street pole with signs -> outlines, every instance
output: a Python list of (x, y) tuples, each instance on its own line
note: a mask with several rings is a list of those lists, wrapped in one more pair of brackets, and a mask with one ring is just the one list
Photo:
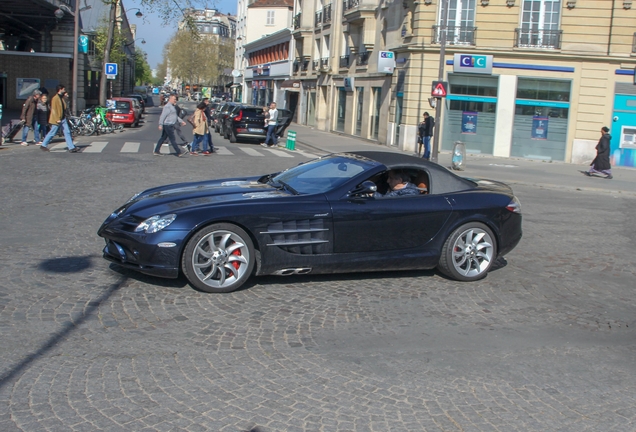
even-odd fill
[[(438, 81), (444, 81), (444, 75), (445, 51), (446, 46), (448, 13), (449, 0), (442, 0), (442, 13), (441, 22), (439, 27), (440, 35), (440, 53), (439, 64)], [(442, 103), (442, 97), (436, 97), (436, 107), (435, 123), (433, 141), (431, 152), (431, 161), (436, 163), (438, 162), (439, 144), (441, 123)]]

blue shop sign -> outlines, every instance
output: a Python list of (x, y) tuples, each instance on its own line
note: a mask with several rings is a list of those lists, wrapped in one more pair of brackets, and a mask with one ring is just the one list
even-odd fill
[(474, 112), (464, 111), (462, 115), (461, 134), (477, 134), (477, 126), (478, 112)]

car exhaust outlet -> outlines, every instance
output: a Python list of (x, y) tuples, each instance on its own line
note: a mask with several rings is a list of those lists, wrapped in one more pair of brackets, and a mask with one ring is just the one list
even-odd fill
[(312, 269), (310, 268), (290, 268), (288, 269), (284, 269), (278, 270), (272, 274), (282, 276), (288, 276), (298, 274), (305, 274), (310, 273)]

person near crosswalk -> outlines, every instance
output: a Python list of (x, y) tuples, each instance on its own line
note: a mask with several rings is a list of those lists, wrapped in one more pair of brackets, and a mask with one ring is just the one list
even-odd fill
[(80, 151), (78, 147), (75, 146), (73, 142), (69, 125), (66, 118), (67, 106), (63, 96), (65, 92), (65, 87), (61, 84), (56, 87), (57, 92), (51, 99), (51, 110), (49, 118), (49, 124), (51, 125), (51, 129), (44, 139), (40, 148), (43, 151), (49, 152), (48, 146), (51, 141), (56, 135), (59, 129), (62, 128), (68, 151), (72, 153), (76, 153)]
[(159, 121), (159, 129), (162, 133), (155, 147), (153, 155), (158, 156), (162, 156), (161, 147), (166, 136), (167, 136), (177, 156), (181, 157), (187, 154), (187, 151), (182, 151), (176, 141), (175, 134), (175, 124), (179, 123), (183, 127), (186, 123), (179, 117), (175, 107), (177, 97), (175, 94), (171, 94), (168, 99), (168, 101), (164, 106)]
[[(179, 145), (183, 147), (184, 146), (190, 147), (190, 143), (185, 137), (181, 128), (181, 122), (177, 122), (174, 126), (175, 138), (179, 138)], [(178, 105), (178, 96), (175, 103), (175, 108), (179, 118), (183, 120), (188, 116), (187, 110)], [(166, 144), (169, 139), (166, 135), (162, 144)]]
[(200, 102), (193, 116), (194, 127), (193, 131), (194, 137), (190, 153), (190, 155), (197, 156), (198, 154), (199, 147), (201, 144), (203, 150), (201, 154), (206, 156), (211, 154), (208, 148), (206, 137), (208, 133), (208, 123), (205, 111), (206, 106), (205, 102)]
[(276, 103), (272, 101), (268, 114), (269, 114), (266, 139), (262, 146), (267, 147), (272, 147), (276, 145), (276, 140), (275, 129), (278, 122), (278, 111), (276, 108)]

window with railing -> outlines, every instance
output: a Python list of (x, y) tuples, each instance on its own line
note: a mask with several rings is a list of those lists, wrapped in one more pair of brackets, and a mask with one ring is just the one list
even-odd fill
[(295, 30), (300, 28), (301, 24), (301, 13), (297, 13), (293, 18), (293, 29)]
[(319, 11), (315, 13), (315, 26), (317, 27), (321, 25), (322, 21), (322, 16), (323, 12), (321, 11)]
[[(446, 44), (453, 45), (475, 45), (477, 27), (448, 27), (445, 29), (446, 33)], [(437, 44), (441, 43), (441, 38), (443, 34), (443, 31), (440, 26), (433, 26), (432, 44)]]
[(302, 62), (298, 59), (293, 62), (293, 71), (294, 73), (298, 73), (301, 69)]
[(360, 0), (343, 0), (343, 10), (346, 11), (355, 8), (359, 6)]
[(350, 56), (348, 55), (344, 55), (340, 57), (339, 66), (341, 68), (348, 68), (350, 64), (349, 62)]
[(332, 19), (332, 4), (330, 3), (323, 7), (322, 22), (325, 24), (330, 23)]
[(434, 33), (434, 43), (440, 43), (441, 39), (441, 32), (437, 30), (443, 25), (442, 18), (444, 15), (444, 6), (448, 4), (448, 18), (446, 22), (447, 33), (446, 36), (446, 43), (452, 45), (474, 45), (475, 23), (475, 0), (455, 0), (448, 2), (443, 2), (439, 12), (438, 25), (433, 27)]
[(314, 60), (312, 66), (313, 66), (313, 70), (318, 70), (320, 61), (318, 60)]
[(515, 43), (514, 47), (533, 48), (560, 49), (561, 47), (562, 30), (525, 30), (517, 28), (515, 31)]
[(545, 48), (552, 49), (559, 49), (561, 44), (561, 38), (562, 32), (559, 27), (561, 0), (523, 0), (521, 20), (521, 27), (515, 30), (515, 47)]
[(358, 59), (357, 64), (360, 65), (368, 65), (368, 61), (370, 56), (370, 52), (368, 51), (365, 51), (358, 53)]
[(301, 71), (307, 71), (309, 66), (309, 60), (310, 59), (306, 58), (302, 60), (301, 65)]
[(320, 63), (321, 68), (324, 69), (328, 68), (329, 60), (329, 58), (321, 58)]

